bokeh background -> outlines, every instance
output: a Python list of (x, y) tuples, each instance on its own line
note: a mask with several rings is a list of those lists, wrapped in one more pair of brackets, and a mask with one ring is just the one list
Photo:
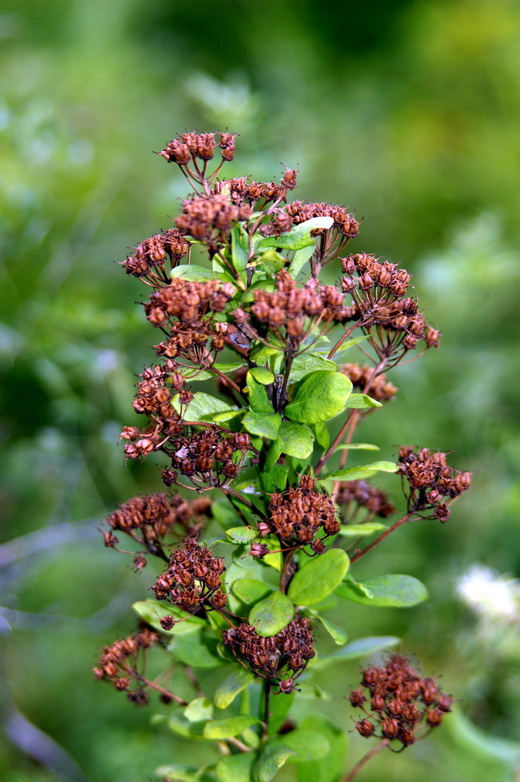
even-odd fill
[[(520, 324), (520, 5), (514, 0), (374, 0), (367, 4), (332, 0), (109, 0), (3, 0), (0, 18), (1, 99), (0, 358), (1, 365), (0, 534), (1, 643), (0, 710), (5, 737), (0, 740), (0, 778), (6, 782), (135, 782), (152, 779), (153, 768), (202, 749), (149, 725), (155, 706), (139, 711), (118, 694), (94, 681), (90, 670), (101, 647), (134, 627), (130, 602), (147, 597), (150, 574), (134, 575), (124, 558), (103, 548), (97, 530), (104, 516), (132, 494), (161, 488), (154, 465), (124, 465), (117, 434), (129, 422), (135, 375), (151, 358), (152, 333), (141, 316), (139, 285), (116, 265), (137, 242), (170, 225), (186, 189), (180, 174), (152, 153), (184, 129), (239, 131), (238, 156), (227, 174), (267, 178), (299, 165), (299, 198), (345, 203), (363, 220), (361, 234), (350, 246), (401, 262), (417, 275), (415, 290), (431, 321), (444, 332), (442, 349), (396, 371), (391, 379), (401, 388), (397, 399), (366, 423), (361, 437), (379, 443), (382, 458), (391, 458), (399, 443), (413, 443), (452, 452), (454, 466), (474, 470), (474, 488), (458, 502), (448, 523), (413, 525), (387, 541), (365, 567), (368, 572), (404, 572), (421, 577), (431, 591), (431, 601), (407, 612), (343, 604), (343, 621), (352, 635), (395, 634), (403, 638), (401, 649), (417, 656), (425, 673), (441, 675), (444, 688), (457, 696), (459, 711), (438, 734), (395, 758), (387, 755), (365, 769), (360, 780), (509, 782), (520, 764), (520, 546), (519, 430)], [(358, 678), (358, 663), (324, 675), (323, 686), (345, 695)], [(353, 724), (346, 700), (335, 700), (318, 707), (350, 730)], [(352, 760), (366, 749), (351, 733)]]

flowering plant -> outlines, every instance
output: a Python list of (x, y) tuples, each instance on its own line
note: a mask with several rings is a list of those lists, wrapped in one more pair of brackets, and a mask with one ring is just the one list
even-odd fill
[[(421, 519), (447, 520), (452, 502), (470, 485), (470, 474), (449, 467), (444, 453), (402, 446), (396, 462), (379, 460), (348, 467), (348, 454), (378, 449), (354, 439), (359, 424), (398, 392), (384, 374), (404, 359), (438, 345), (440, 333), (426, 323), (410, 290), (409, 272), (367, 253), (348, 254), (347, 243), (358, 234), (359, 224), (342, 206), (287, 200), (296, 185), (297, 171), (286, 169), (279, 184), (218, 177), (224, 164), (235, 157), (235, 134), (184, 133), (158, 154), (179, 167), (193, 189), (173, 227), (140, 243), (122, 266), (151, 289), (143, 311), (159, 336), (154, 364), (141, 373), (133, 408), (148, 419), (146, 427), (127, 426), (122, 431), (127, 459), (161, 458), (162, 480), (175, 491), (132, 498), (107, 517), (106, 546), (119, 550), (121, 533), (131, 539), (134, 568), (141, 572), (152, 558), (163, 565), (151, 586), (155, 597), (134, 604), (140, 624), (138, 632), (105, 648), (94, 673), (137, 703), (146, 703), (154, 690), (173, 710), (160, 718), (179, 736), (213, 742), (222, 754), (199, 769), (174, 762), (156, 773), (169, 780), (270, 780), (287, 760), (297, 763), (301, 780), (317, 774), (321, 782), (332, 782), (342, 777), (345, 743), (343, 732), (324, 717), (299, 720), (293, 705), (302, 690), (316, 694), (313, 671), (389, 648), (399, 641), (393, 637), (360, 639), (348, 644), (346, 630), (327, 616), (338, 600), (377, 606), (413, 606), (428, 597), (423, 583), (408, 575), (376, 573), (368, 582), (356, 579), (354, 565), (400, 526)], [(361, 736), (380, 738), (376, 749), (408, 746), (439, 723), (452, 702), (431, 679), (421, 678), (402, 656), (393, 655), (383, 668), (365, 668), (361, 688), (351, 690), (351, 704), (365, 713), (355, 726)], [(399, 474), (406, 499), (406, 513), (387, 523), (396, 512), (386, 493), (369, 482), (379, 473)], [(158, 678), (144, 673), (143, 661), (153, 646), (165, 656)], [(339, 649), (329, 655), (316, 653), (318, 628), (331, 636)], [(328, 265), (337, 281), (327, 285), (319, 276)], [(352, 362), (353, 348), (364, 353), (364, 364)], [(194, 390), (204, 382), (211, 392)], [(352, 780), (364, 761), (347, 775)]]

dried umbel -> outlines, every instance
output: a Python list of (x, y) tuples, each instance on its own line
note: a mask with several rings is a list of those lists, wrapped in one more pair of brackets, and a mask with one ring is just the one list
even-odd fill
[(170, 282), (164, 265), (168, 259), (171, 269), (178, 265), (182, 258), (188, 253), (189, 245), (181, 231), (174, 229), (170, 229), (161, 234), (156, 234), (137, 245), (133, 254), (127, 258), (122, 264), (127, 273), (139, 278), (144, 277), (152, 284), (161, 286)]
[(450, 517), (449, 503), (469, 488), (471, 484), (471, 473), (458, 471), (448, 465), (446, 458), (447, 454), (426, 449), (419, 449), (416, 453), (411, 446), (403, 446), (399, 451), (398, 473), (404, 476), (409, 485), (408, 507), (410, 511), (423, 513), (431, 510), (431, 517), (436, 518), (443, 522)]
[(145, 651), (160, 642), (160, 634), (148, 628), (143, 628), (140, 632), (115, 642), (104, 649), (98, 664), (94, 671), (96, 678), (110, 682), (117, 691), (127, 691), (129, 700), (138, 704), (143, 704), (147, 702), (147, 697), (139, 670), (143, 664)]
[[(259, 523), (259, 533), (263, 537), (271, 533), (277, 534), (285, 546), (299, 546), (311, 544), (317, 553), (321, 553), (325, 550), (324, 539), (337, 533), (340, 527), (333, 501), (330, 496), (321, 492), (316, 489), (316, 481), (308, 476), (302, 476), (299, 486), (282, 494), (272, 494), (269, 503), (269, 513), (265, 521)], [(318, 533), (323, 534), (324, 538), (317, 538)]]
[(353, 706), (363, 711), (366, 716), (356, 723), (357, 732), (365, 738), (376, 737), (400, 743), (403, 748), (424, 737), (429, 730), (440, 725), (445, 714), (451, 710), (452, 697), (444, 694), (432, 678), (424, 678), (410, 666), (408, 658), (400, 655), (392, 655), (384, 667), (371, 666), (363, 670), (361, 687), (350, 691), (350, 701)]
[(172, 553), (168, 568), (157, 580), (153, 588), (157, 599), (168, 601), (191, 613), (195, 613), (202, 607), (208, 610), (225, 606), (226, 598), (221, 588), (221, 577), (225, 570), (224, 562), (221, 558), (213, 556), (208, 548), (199, 546), (196, 541), (188, 537), (185, 542), (185, 548), (180, 548)]
[(255, 674), (278, 685), (280, 692), (288, 694), (294, 689), (294, 680), (302, 673), (308, 662), (315, 655), (313, 638), (308, 618), (297, 616), (278, 634), (267, 637), (260, 636), (252, 625), (245, 622), (224, 632), (222, 637), (225, 645), (230, 648), (233, 654)]

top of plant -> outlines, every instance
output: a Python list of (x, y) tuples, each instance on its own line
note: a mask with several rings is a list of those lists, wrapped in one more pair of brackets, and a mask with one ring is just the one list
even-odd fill
[[(141, 242), (123, 263), (126, 272), (139, 278), (151, 291), (143, 311), (157, 332), (156, 361), (141, 374), (133, 408), (149, 419), (145, 427), (127, 426), (122, 431), (127, 459), (160, 455), (163, 482), (182, 494), (153, 494), (129, 500), (109, 516), (105, 544), (118, 549), (120, 532), (134, 540), (134, 568), (142, 571), (151, 555), (167, 564), (152, 586), (157, 600), (142, 601), (135, 607), (152, 636), (143, 631), (105, 649), (96, 673), (139, 703), (144, 702), (151, 688), (183, 709), (183, 717), (171, 721), (174, 731), (191, 736), (187, 723), (204, 721), (204, 738), (229, 740), (233, 750), (254, 754), (254, 778), (268, 780), (291, 751), (273, 768), (272, 753), (291, 746), (291, 732), (276, 736), (283, 721), (273, 727), (270, 693), (289, 695), (316, 668), (336, 661), (334, 654), (314, 659), (317, 621), (343, 647), (348, 635), (325, 615), (338, 597), (369, 605), (412, 606), (428, 596), (419, 580), (402, 574), (377, 575), (365, 583), (354, 579), (349, 568), (405, 522), (425, 518), (447, 521), (452, 501), (470, 486), (471, 476), (449, 467), (445, 454), (403, 445), (396, 462), (380, 460), (347, 467), (350, 451), (378, 449), (376, 445), (353, 441), (358, 423), (398, 393), (385, 373), (418, 348), (422, 351), (439, 345), (439, 332), (427, 324), (410, 289), (410, 273), (367, 252), (348, 254), (347, 243), (358, 234), (359, 224), (343, 206), (287, 200), (297, 183), (297, 171), (286, 169), (279, 183), (254, 181), (247, 177), (220, 179), (221, 168), (235, 157), (234, 133), (182, 133), (158, 154), (179, 167), (195, 192), (185, 200), (174, 227)], [(190, 668), (237, 664), (213, 698), (216, 708), (231, 708), (237, 693), (262, 681), (265, 700), (261, 715), (234, 714), (228, 735), (197, 698), (190, 703), (137, 671), (139, 661), (151, 646), (165, 647), (200, 691)], [(408, 684), (399, 698), (380, 692), (374, 708), (381, 717), (380, 733), (368, 716), (357, 724), (359, 733), (411, 744), (416, 723), (440, 724), (440, 700), (426, 700), (424, 679), (422, 711), (411, 702), (422, 682), (400, 658), (391, 658)], [(382, 522), (398, 512), (385, 493), (369, 482), (380, 472), (400, 474), (407, 510), (389, 526)], [(354, 643), (358, 655), (394, 644), (397, 638)], [(363, 351), (363, 364), (352, 362), (352, 349)], [(206, 527), (212, 519), (222, 528), (209, 536)], [(394, 702), (408, 709), (401, 725)], [(254, 737), (235, 737), (258, 723)], [(213, 382), (208, 391), (196, 391), (198, 382)], [(319, 277), (326, 265), (331, 270), (326, 282)], [(365, 537), (373, 541), (358, 548)]]

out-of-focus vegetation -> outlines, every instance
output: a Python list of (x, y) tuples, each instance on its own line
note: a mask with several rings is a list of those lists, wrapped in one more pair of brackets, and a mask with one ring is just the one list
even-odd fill
[[(375, 419), (386, 424), (387, 459), (401, 442), (452, 451), (455, 466), (475, 470), (474, 485), (445, 526), (426, 523), (405, 529), (379, 549), (381, 571), (416, 573), (430, 586), (431, 603), (409, 611), (374, 609), (371, 623), (352, 607), (348, 622), (351, 638), (372, 633), (402, 635), (404, 651), (414, 651), (426, 672), (444, 675), (443, 688), (454, 693), (475, 725), (454, 717), (438, 735), (396, 758), (382, 757), (363, 770), (365, 780), (446, 780), (508, 782), (519, 762), (520, 694), (520, 605), (512, 619), (498, 613), (486, 633), (457, 594), (458, 578), (476, 561), (516, 576), (520, 575), (519, 520), (519, 301), (520, 8), (514, 0), (424, 0), (363, 4), (308, 0), (160, 2), (81, 0), (4, 0), (0, 17), (2, 92), (0, 103), (1, 172), (0, 285), (1, 434), (0, 469), (3, 544), (0, 548), (2, 659), (0, 708), (6, 736), (0, 743), (0, 777), (8, 782), (144, 780), (155, 766), (188, 758), (194, 746), (148, 724), (155, 707), (139, 711), (91, 678), (97, 649), (132, 628), (131, 601), (149, 596), (143, 580), (101, 544), (96, 528), (106, 513), (133, 494), (159, 488), (159, 473), (150, 465), (125, 465), (117, 442), (121, 425), (130, 423), (134, 376), (148, 359), (151, 334), (137, 305), (138, 288), (112, 261), (124, 259), (127, 247), (169, 225), (185, 188), (180, 176), (152, 153), (185, 127), (240, 131), (238, 165), (260, 180), (298, 163), (303, 197), (348, 203), (365, 222), (353, 247), (387, 256), (419, 274), (415, 288), (430, 320), (445, 333), (441, 350), (399, 370), (393, 378), (401, 394)], [(359, 674), (356, 664), (324, 675), (323, 685), (346, 693)], [(347, 703), (340, 713), (324, 701), (323, 710), (345, 725), (350, 719)], [(365, 748), (353, 738), (353, 758)], [(371, 437), (369, 417), (362, 436)]]

